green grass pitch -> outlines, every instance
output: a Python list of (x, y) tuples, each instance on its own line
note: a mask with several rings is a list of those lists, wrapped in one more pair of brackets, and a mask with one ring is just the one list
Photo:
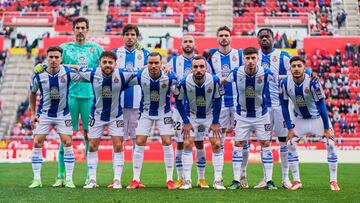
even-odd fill
[[(97, 181), (101, 188), (86, 190), (82, 188), (85, 176), (85, 164), (80, 162), (75, 164), (74, 181), (77, 186), (77, 189), (57, 188), (50, 188), (57, 173), (57, 166), (55, 162), (43, 163), (42, 174), (43, 188), (31, 189), (27, 188), (31, 181), (33, 176), (30, 163), (16, 164), (0, 164), (0, 202), (99, 202), (126, 202), (137, 203), (150, 202), (154, 203), (161, 202), (194, 202), (208, 203), (217, 202), (221, 203), (236, 202), (308, 202), (339, 202), (343, 203), (356, 202), (360, 202), (360, 164), (339, 164), (338, 182), (341, 188), (341, 192), (331, 192), (329, 186), (328, 169), (327, 164), (301, 164), (300, 166), (303, 185), (304, 188), (298, 191), (290, 191), (280, 188), (276, 191), (258, 190), (256, 189), (216, 191), (212, 188), (208, 189), (202, 189), (194, 188), (186, 191), (177, 190), (173, 191), (168, 191), (165, 187), (165, 169), (163, 163), (144, 163), (142, 174), (142, 182), (146, 185), (146, 189), (131, 190), (123, 189), (117, 190), (107, 189), (106, 185), (110, 183), (113, 177), (112, 166), (111, 162), (104, 162), (99, 164), (98, 169)], [(262, 175), (261, 165), (251, 163), (248, 167), (248, 177), (249, 183), (252, 187), (261, 179)], [(131, 163), (126, 163), (122, 177), (123, 188), (127, 186), (132, 177), (132, 169)], [(232, 179), (232, 167), (231, 163), (225, 163), (223, 175), (225, 185), (229, 185)], [(277, 186), (281, 187), (280, 164), (274, 164), (274, 180)], [(211, 163), (207, 165), (206, 172), (207, 182), (211, 185), (213, 178), (213, 169)], [(197, 178), (195, 166), (193, 168), (193, 185), (195, 186)]]

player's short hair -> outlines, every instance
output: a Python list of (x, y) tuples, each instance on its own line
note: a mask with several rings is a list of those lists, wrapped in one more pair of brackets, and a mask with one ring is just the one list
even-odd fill
[(249, 47), (245, 48), (243, 52), (244, 54), (245, 55), (258, 54), (258, 49), (254, 47)]
[(206, 58), (204, 56), (196, 55), (198, 56), (194, 56), (192, 61), (199, 60), (203, 60), (205, 63), (206, 65)]
[(127, 24), (123, 29), (122, 33), (123, 37), (128, 31), (133, 29), (135, 32), (137, 37), (141, 36), (140, 35), (140, 32), (138, 26), (133, 24)]
[(290, 61), (290, 65), (292, 62), (298, 61), (302, 62), (305, 66), (306, 64), (306, 62), (303, 57), (299, 56), (295, 56), (291, 57)]
[(269, 28), (261, 28), (257, 33), (257, 38), (262, 31), (266, 31), (267, 33), (271, 35), (272, 38), (274, 38), (274, 34), (272, 30)]
[(229, 27), (225, 26), (221, 26), (223, 27), (219, 27), (217, 30), (217, 37), (220, 31), (228, 31), (231, 36), (231, 31)]
[(50, 51), (51, 52), (56, 51), (61, 53), (62, 56), (63, 50), (60, 46), (51, 46), (49, 47), (48, 48), (46, 52), (47, 55)]
[(162, 57), (160, 53), (158, 52), (152, 52), (146, 57), (150, 58), (148, 57), (154, 57), (159, 56), (160, 58), (160, 62), (162, 59)]
[(100, 60), (104, 57), (108, 57), (113, 59), (115, 62), (117, 59), (117, 55), (114, 53), (110, 51), (103, 51), (101, 55), (100, 56)]
[(85, 22), (87, 30), (88, 28), (89, 30), (89, 20), (87, 18), (83, 17), (78, 17), (80, 18), (75, 18), (77, 19), (73, 20), (72, 25), (73, 30), (76, 26), (76, 24), (83, 22)]

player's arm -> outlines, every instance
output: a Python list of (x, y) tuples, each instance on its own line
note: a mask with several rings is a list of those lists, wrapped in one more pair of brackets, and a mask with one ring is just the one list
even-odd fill
[(234, 79), (237, 73), (238, 68), (234, 68), (236, 69), (233, 69), (227, 77), (221, 77), (220, 82), (221, 85), (223, 85), (229, 82), (234, 82)]
[(280, 101), (282, 112), (284, 118), (285, 124), (288, 130), (287, 140), (285, 141), (291, 141), (294, 136), (297, 136), (295, 135), (294, 126), (292, 125), (292, 121), (290, 115), (289, 108), (289, 98), (286, 91), (285, 83), (287, 83), (286, 77), (284, 81), (283, 79), (280, 84)]
[(78, 72), (81, 77), (82, 78), (87, 81), (90, 81), (90, 83), (93, 79), (96, 69), (86, 68), (84, 67), (80, 67)]
[(126, 84), (127, 87), (129, 87), (137, 85), (141, 85), (141, 80), (142, 70), (144, 69), (140, 70), (139, 70), (135, 73), (133, 73)]
[(215, 84), (213, 103), (212, 109), (213, 111), (213, 120), (211, 125), (209, 129), (209, 131), (212, 131), (214, 136), (218, 138), (222, 135), (221, 134), (219, 120), (221, 110), (222, 94), (220, 88), (221, 88), (220, 86), (219, 79), (216, 77), (213, 78), (217, 78), (213, 80)]
[(40, 82), (40, 80), (38, 74), (34, 74), (30, 87), (29, 100), (30, 109), (31, 115), (31, 122), (30, 124), (32, 129), (35, 129), (35, 123), (38, 122), (38, 118), (36, 115), (36, 100), (37, 96), (36, 94), (39, 88)]
[(181, 133), (183, 135), (184, 139), (186, 139), (190, 136), (190, 132), (191, 130), (194, 131), (194, 129), (191, 123), (190, 122), (186, 112), (183, 104), (183, 100), (185, 95), (184, 89), (180, 83), (176, 89), (175, 93), (174, 91), (175, 100), (175, 104), (180, 115), (182, 119), (184, 124), (182, 128)]

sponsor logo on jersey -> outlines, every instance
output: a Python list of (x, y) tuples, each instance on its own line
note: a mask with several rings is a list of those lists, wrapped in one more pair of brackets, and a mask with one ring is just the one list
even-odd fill
[(254, 98), (255, 98), (255, 91), (254, 87), (250, 86), (246, 88), (245, 93), (245, 97)]
[(51, 87), (49, 96), (51, 100), (56, 99), (54, 100), (60, 99), (60, 95), (58, 87)]
[(85, 57), (83, 56), (79, 56), (78, 61), (78, 65), (81, 67), (86, 67), (87, 66), (87, 62)]
[(150, 100), (152, 101), (156, 101), (157, 103), (160, 99), (160, 96), (158, 92), (159, 91), (154, 90), (152, 92), (151, 90), (150, 96)]
[(110, 87), (111, 86), (104, 86), (102, 89), (102, 97), (105, 98), (112, 98), (112, 91)]
[(202, 96), (197, 96), (196, 99), (196, 105), (201, 107), (205, 107), (206, 105), (206, 101), (204, 97)]
[(304, 98), (300, 95), (297, 95), (296, 98), (296, 104), (300, 107), (305, 107), (306, 105)]
[(230, 74), (231, 70), (228, 64), (225, 64), (222, 66), (222, 70), (221, 71), (222, 77), (226, 77)]

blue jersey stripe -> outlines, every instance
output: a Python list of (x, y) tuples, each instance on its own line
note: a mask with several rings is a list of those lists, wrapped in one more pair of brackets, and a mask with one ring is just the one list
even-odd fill
[[(206, 100), (205, 91), (205, 85), (204, 85), (201, 87), (195, 86), (195, 90), (196, 100), (198, 99), (196, 98), (204, 98), (204, 100)], [(199, 106), (197, 105), (196, 113), (196, 117), (199, 118), (206, 118), (206, 106)], [(204, 102), (205, 105), (206, 103), (206, 101), (202, 101)]]
[[(227, 83), (225, 84), (224, 85), (225, 94), (224, 97), (224, 102), (226, 107), (230, 107), (234, 106), (233, 101), (233, 93), (232, 88), (233, 84), (231, 83)], [(222, 69), (227, 66), (228, 69), (231, 70), (231, 66), (230, 68), (231, 63), (230, 58), (230, 54), (228, 54), (224, 56), (221, 56), (221, 69)]]
[[(159, 101), (152, 101), (151, 97), (150, 99), (149, 115), (152, 116), (158, 116)], [(150, 81), (150, 98), (152, 94), (152, 92), (156, 92), (159, 97), (160, 97), (160, 80), (155, 81), (151, 80)], [(157, 99), (161, 99), (159, 98), (154, 98)]]
[(91, 108), (91, 117), (95, 118), (94, 117), (94, 116), (96, 108), (96, 98), (97, 100), (96, 96), (93, 83), (94, 79), (94, 77), (96, 69), (95, 68), (92, 72), (91, 70), (90, 79), (90, 83), (91, 83), (93, 88), (91, 89), (93, 89), (93, 93), (94, 97), (93, 100), (93, 104)]
[(40, 77), (39, 74), (35, 74), (35, 78), (38, 84), (40, 92), (40, 100), (37, 111), (37, 114), (42, 114), (42, 110), (44, 103), (44, 97), (42, 85), (40, 81)]
[(171, 109), (170, 104), (170, 90), (172, 85), (172, 81), (170, 77), (169, 82), (168, 89), (166, 95), (165, 111), (164, 113), (166, 114), (166, 113), (170, 112)]
[[(116, 118), (117, 116), (117, 118), (123, 114), (121, 103), (121, 93), (119, 94), (118, 103), (118, 112)], [(125, 82), (125, 79), (123, 74), (119, 69), (119, 76), (121, 81), (122, 87), (122, 91), (123, 89), (125, 85), (124, 86)]]
[[(105, 121), (109, 121), (110, 119), (112, 101), (112, 77), (104, 77), (102, 83), (102, 96), (103, 108), (100, 116), (100, 120)], [(107, 95), (107, 94), (111, 94), (111, 95)], [(105, 90), (107, 91), (104, 91)]]
[(246, 104), (247, 116), (245, 117), (256, 117), (255, 100), (254, 96), (255, 96), (256, 93), (255, 88), (255, 76), (252, 77), (246, 76), (245, 80), (245, 92), (246, 92), (248, 92), (249, 89), (250, 94), (252, 90), (254, 94), (255, 95), (246, 95), (246, 93), (245, 94), (246, 98)]
[(243, 65), (243, 50), (241, 49), (238, 50), (239, 63), (239, 67)]
[(67, 79), (67, 87), (66, 102), (66, 106), (63, 113), (64, 116), (68, 114), (69, 112), (68, 100), (68, 96), (69, 90), (68, 92), (69, 88), (70, 82), (71, 81), (70, 72), (68, 72), (66, 73)]
[(283, 51), (281, 51), (279, 58), (280, 58), (279, 67), (279, 75), (286, 75), (287, 73), (287, 71), (284, 65), (284, 58), (285, 56), (289, 57), (288, 53)]
[[(304, 119), (309, 118), (311, 118), (311, 116), (309, 111), (307, 107), (308, 106), (301, 106), (297, 105), (300, 111), (302, 116)], [(296, 99), (301, 98), (304, 100), (305, 100), (303, 93), (303, 85), (300, 86), (296, 86), (295, 84), (295, 97)]]
[[(134, 87), (130, 87), (124, 91), (124, 108), (133, 108), (134, 92)], [(134, 67), (135, 65), (135, 51), (131, 52), (126, 52), (125, 63), (126, 69), (128, 69), (129, 71), (133, 71), (138, 67)], [(130, 65), (132, 69), (130, 69)]]
[(263, 96), (262, 111), (262, 115), (265, 115), (267, 113), (268, 109), (271, 105), (271, 101), (269, 85), (268, 78), (268, 74), (266, 74), (264, 80)]
[[(60, 93), (58, 76), (50, 76), (49, 74), (48, 79), (49, 77), (49, 81), (50, 99), (50, 107), (48, 110), (48, 117), (57, 117), (57, 113), (59, 105), (60, 100)], [(57, 91), (57, 95), (52, 95), (52, 93), (50, 93), (54, 91)], [(59, 96), (58, 98), (50, 98), (53, 96)]]

